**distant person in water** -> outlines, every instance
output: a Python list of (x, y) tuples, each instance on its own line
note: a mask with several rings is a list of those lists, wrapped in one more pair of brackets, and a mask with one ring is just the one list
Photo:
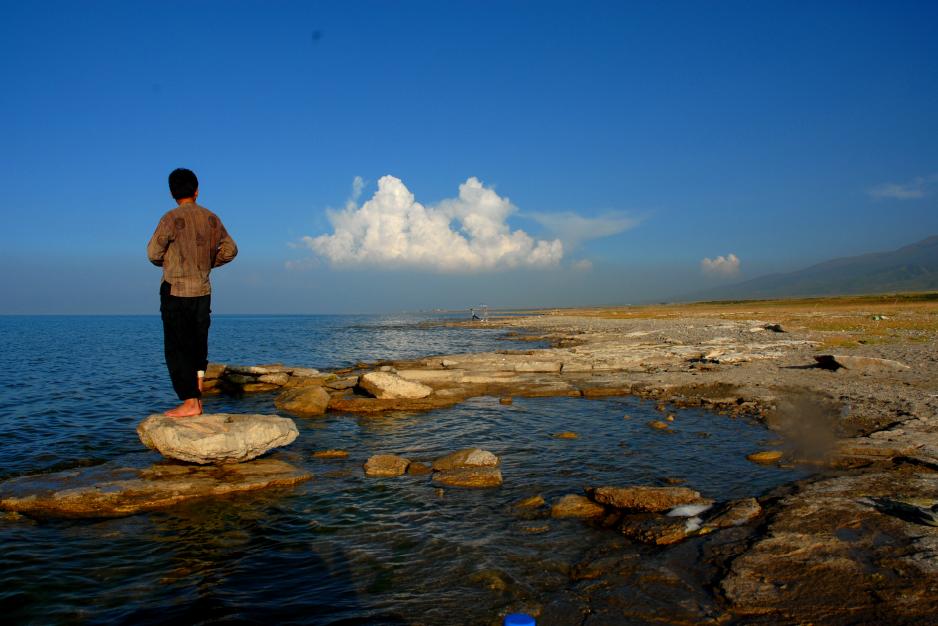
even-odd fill
[(164, 413), (172, 417), (188, 417), (202, 414), (202, 381), (207, 365), (211, 288), (209, 277), (211, 269), (230, 262), (237, 254), (237, 247), (217, 215), (196, 203), (199, 193), (197, 177), (190, 169), (177, 169), (169, 174), (169, 189), (178, 206), (162, 217), (147, 247), (148, 258), (155, 265), (164, 268), (160, 290), (160, 308), (163, 326), (165, 359), (173, 387), (182, 404)]

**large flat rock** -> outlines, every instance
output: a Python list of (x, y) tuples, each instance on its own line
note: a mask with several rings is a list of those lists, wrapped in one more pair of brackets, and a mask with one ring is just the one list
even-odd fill
[(124, 463), (110, 463), (100, 466), (34, 476), (25, 476), (0, 483), (0, 510), (12, 511), (36, 517), (93, 518), (120, 517), (170, 506), (195, 499), (233, 494), (275, 487), (288, 487), (309, 479), (311, 475), (280, 460), (263, 459), (237, 464), (200, 466), (168, 463), (135, 466), (131, 458)]
[(142, 421), (137, 428), (137, 432), (144, 445), (159, 452), (167, 458), (202, 464), (236, 463), (253, 459), (274, 448), (287, 445), (296, 439), (298, 431), (292, 420), (274, 415), (238, 414), (207, 414), (186, 418), (173, 418), (160, 414), (154, 414)]

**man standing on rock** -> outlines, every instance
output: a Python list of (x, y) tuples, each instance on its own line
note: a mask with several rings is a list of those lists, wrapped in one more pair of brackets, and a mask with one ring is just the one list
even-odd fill
[(207, 365), (211, 288), (209, 277), (211, 269), (229, 262), (237, 255), (237, 247), (217, 215), (196, 203), (199, 192), (197, 176), (190, 170), (179, 168), (169, 174), (170, 192), (179, 205), (165, 214), (160, 221), (147, 247), (148, 258), (155, 265), (163, 267), (163, 278), (160, 288), (161, 314), (163, 326), (165, 359), (173, 387), (183, 404), (164, 413), (171, 417), (188, 417), (202, 414), (201, 394), (203, 378)]

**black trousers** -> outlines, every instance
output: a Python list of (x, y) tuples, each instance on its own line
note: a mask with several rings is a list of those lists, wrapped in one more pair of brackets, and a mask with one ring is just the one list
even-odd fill
[(208, 335), (210, 324), (210, 295), (194, 297), (181, 297), (170, 295), (170, 283), (163, 282), (160, 289), (160, 308), (163, 326), (165, 359), (173, 387), (180, 400), (201, 397), (197, 380), (197, 371), (207, 369)]

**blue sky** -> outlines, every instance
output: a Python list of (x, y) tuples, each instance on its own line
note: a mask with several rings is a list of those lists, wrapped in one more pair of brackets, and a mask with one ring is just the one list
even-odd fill
[[(0, 234), (1, 313), (152, 313), (158, 309), (159, 270), (147, 264), (143, 249), (161, 214), (173, 206), (164, 179), (175, 166), (191, 167), (201, 177), (201, 203), (220, 214), (242, 251), (233, 264), (213, 273), (215, 313), (374, 312), (462, 306), (480, 302), (505, 306), (612, 304), (667, 298), (704, 286), (797, 268), (837, 256), (892, 249), (938, 232), (938, 3), (852, 2), (565, 2), (303, 2), (3, 3), (0, 19), (0, 154), (3, 222)], [(408, 191), (415, 200), (394, 205)]]

